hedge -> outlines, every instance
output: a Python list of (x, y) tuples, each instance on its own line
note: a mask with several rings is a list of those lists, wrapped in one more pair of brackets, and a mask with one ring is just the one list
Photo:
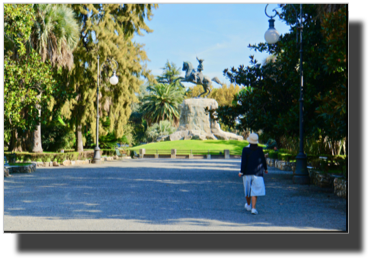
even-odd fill
[[(11, 158), (11, 154), (15, 154), (17, 161), (22, 161), (20, 162), (29, 161), (43, 162), (56, 161), (60, 163), (66, 160), (71, 160), (73, 161), (78, 160), (93, 159), (94, 155), (94, 151), (92, 150), (90, 151), (76, 152), (54, 153), (49, 152), (43, 153), (16, 152), (15, 153), (7, 152), (4, 153), (8, 160)], [(100, 150), (102, 155), (112, 156), (116, 154), (115, 150), (106, 150)]]

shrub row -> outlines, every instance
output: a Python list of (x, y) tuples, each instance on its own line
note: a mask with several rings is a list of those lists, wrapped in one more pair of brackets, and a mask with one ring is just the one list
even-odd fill
[[(54, 153), (38, 153), (18, 152), (14, 153), (16, 156), (16, 160), (23, 162), (28, 161), (45, 162), (56, 161), (60, 163), (66, 160), (70, 160), (74, 161), (77, 160), (81, 160), (92, 159), (94, 156), (94, 152), (92, 149), (91, 151), (77, 152)], [(101, 155), (112, 156), (117, 155), (115, 150), (101, 150)], [(5, 152), (3, 155), (7, 157), (8, 163), (12, 158), (12, 153)]]

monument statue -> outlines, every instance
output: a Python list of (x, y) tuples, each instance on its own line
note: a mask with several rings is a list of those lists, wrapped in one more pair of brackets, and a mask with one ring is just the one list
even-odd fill
[(183, 66), (182, 71), (186, 71), (185, 76), (186, 77), (179, 77), (173, 81), (175, 82), (180, 80), (180, 84), (183, 88), (182, 82), (189, 82), (198, 85), (202, 85), (204, 90), (204, 92), (198, 95), (198, 99), (201, 95), (207, 93), (206, 97), (210, 94), (211, 90), (211, 81), (213, 81), (221, 85), (223, 85), (222, 84), (217, 77), (215, 77), (211, 79), (207, 76), (204, 76), (202, 72), (203, 70), (203, 63), (204, 59), (198, 59), (198, 57), (196, 57), (199, 63), (198, 67), (196, 72), (191, 63), (192, 62), (183, 62)]

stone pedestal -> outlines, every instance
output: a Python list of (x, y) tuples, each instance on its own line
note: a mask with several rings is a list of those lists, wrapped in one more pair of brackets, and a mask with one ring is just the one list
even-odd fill
[(140, 149), (139, 152), (139, 158), (143, 158), (145, 153), (145, 149)]
[(224, 157), (225, 159), (229, 159), (230, 157), (230, 151), (228, 150), (224, 150)]
[(216, 100), (207, 98), (194, 98), (190, 99), (185, 99), (180, 106), (180, 117), (179, 126), (176, 132), (168, 136), (158, 138), (159, 141), (166, 140), (172, 141), (177, 140), (187, 140), (191, 139), (204, 140), (215, 140), (219, 139), (226, 140), (243, 140), (243, 137), (235, 134), (222, 131), (218, 122), (210, 119), (210, 114), (205, 111), (205, 108), (212, 109), (218, 108), (218, 104)]
[(176, 158), (176, 151), (178, 150), (174, 149), (171, 149), (171, 158), (174, 159)]

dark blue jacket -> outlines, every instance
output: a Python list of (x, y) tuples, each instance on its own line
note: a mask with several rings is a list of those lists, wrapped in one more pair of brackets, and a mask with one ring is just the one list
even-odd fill
[(267, 170), (267, 165), (265, 157), (263, 151), (263, 149), (255, 144), (250, 144), (250, 147), (247, 147), (243, 148), (241, 162), (241, 168), (240, 172), (246, 175), (264, 176), (264, 171)]

